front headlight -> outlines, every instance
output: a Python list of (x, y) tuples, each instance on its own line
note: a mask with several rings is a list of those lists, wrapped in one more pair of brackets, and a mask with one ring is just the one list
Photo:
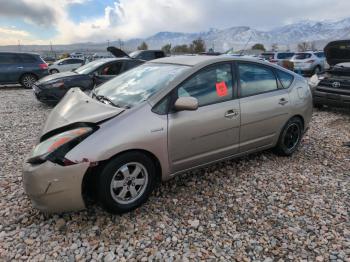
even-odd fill
[(49, 82), (43, 83), (42, 88), (60, 88), (64, 87), (65, 83), (64, 85), (64, 81), (59, 81), (53, 80), (55, 81), (51, 81)]
[(93, 132), (93, 128), (89, 127), (82, 127), (80, 128), (73, 129), (51, 137), (37, 145), (32, 152), (31, 156), (28, 160), (29, 163), (41, 163), (49, 159), (58, 159), (64, 157), (65, 154), (83, 139)]

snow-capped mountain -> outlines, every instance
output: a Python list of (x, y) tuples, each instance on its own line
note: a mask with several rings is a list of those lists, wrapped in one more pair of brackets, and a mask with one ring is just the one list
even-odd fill
[(127, 47), (134, 48), (144, 40), (151, 48), (159, 48), (164, 45), (170, 43), (174, 46), (181, 44), (188, 44), (200, 36), (206, 43), (207, 47), (213, 47), (220, 52), (232, 48), (238, 49), (242, 48), (246, 45), (250, 46), (256, 43), (261, 43), (268, 47), (273, 44), (277, 44), (281, 47), (295, 48), (299, 42), (314, 42), (318, 48), (322, 48), (329, 41), (340, 39), (350, 39), (350, 18), (337, 21), (317, 21), (305, 20), (292, 24), (275, 28), (269, 31), (264, 31), (245, 26), (233, 27), (226, 29), (211, 29), (206, 32), (191, 33), (171, 32), (160, 32), (148, 38), (142, 39), (138, 39), (138, 41), (130, 40), (125, 43)]
[[(268, 31), (259, 30), (246, 26), (238, 26), (225, 29), (218, 29), (212, 28), (207, 31), (203, 32), (186, 33), (180, 32), (160, 32), (150, 37), (144, 39), (138, 38), (128, 40), (123, 42), (123, 48), (129, 51), (134, 51), (143, 40), (148, 44), (149, 48), (157, 49), (169, 43), (173, 46), (177, 45), (188, 44), (200, 37), (205, 40), (207, 48), (213, 48), (217, 51), (225, 51), (230, 49), (239, 50), (246, 47), (248, 48), (256, 43), (260, 43), (264, 44), (266, 48), (270, 48), (273, 44), (277, 44), (280, 50), (288, 49), (295, 50), (299, 42), (313, 42), (318, 49), (322, 49), (329, 41), (341, 39), (350, 39), (350, 18), (341, 20), (335, 21), (326, 20), (322, 21), (316, 21), (306, 20), (283, 26), (278, 27)], [(106, 52), (106, 42), (89, 42), (87, 43), (79, 43), (67, 45), (54, 45), (55, 51), (68, 52), (75, 51)], [(46, 52), (51, 49), (49, 45), (22, 45), (22, 51), (27, 51)], [(17, 50), (19, 46), (0, 46), (0, 50), (8, 51)], [(119, 47), (121, 43), (118, 41), (114, 41), (109, 44)]]

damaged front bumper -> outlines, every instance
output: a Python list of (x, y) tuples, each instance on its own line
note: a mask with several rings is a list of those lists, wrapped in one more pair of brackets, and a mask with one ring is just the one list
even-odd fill
[(77, 164), (68, 166), (63, 166), (47, 161), (41, 164), (36, 165), (25, 163), (23, 169), (23, 180), (24, 190), (31, 200), (34, 207), (44, 212), (52, 213), (57, 212), (76, 211), (86, 208), (82, 194), (82, 184), (84, 175), (89, 167), (89, 163), (87, 162)]

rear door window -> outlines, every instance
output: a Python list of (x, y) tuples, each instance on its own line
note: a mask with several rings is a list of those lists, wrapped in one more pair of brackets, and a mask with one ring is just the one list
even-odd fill
[(178, 97), (195, 97), (198, 101), (199, 106), (204, 106), (216, 103), (227, 101), (232, 99), (233, 95), (233, 81), (232, 77), (231, 64), (218, 64), (220, 65), (211, 66), (197, 73), (184, 83), (178, 87), (177, 92)]
[(295, 55), (295, 59), (299, 60), (303, 60), (306, 59), (311, 58), (312, 55), (309, 53), (299, 53)]
[(263, 93), (271, 91), (278, 89), (277, 80), (274, 73), (270, 68), (256, 64), (243, 63), (238, 64), (240, 88), (240, 96), (245, 97)]
[(121, 70), (122, 64), (121, 62), (117, 62), (115, 63), (111, 63), (102, 67), (100, 71), (100, 75), (117, 75), (119, 74)]
[(0, 53), (0, 64), (10, 64), (17, 63), (21, 62), (19, 58), (16, 54), (2, 53)]

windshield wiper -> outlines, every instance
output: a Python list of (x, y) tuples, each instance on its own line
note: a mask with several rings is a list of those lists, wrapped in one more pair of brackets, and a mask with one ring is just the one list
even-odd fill
[(97, 95), (93, 94), (97, 100), (103, 103), (107, 102), (109, 104), (115, 107), (117, 107), (121, 108), (120, 106), (114, 103), (113, 102), (112, 100), (105, 96), (101, 95)]

